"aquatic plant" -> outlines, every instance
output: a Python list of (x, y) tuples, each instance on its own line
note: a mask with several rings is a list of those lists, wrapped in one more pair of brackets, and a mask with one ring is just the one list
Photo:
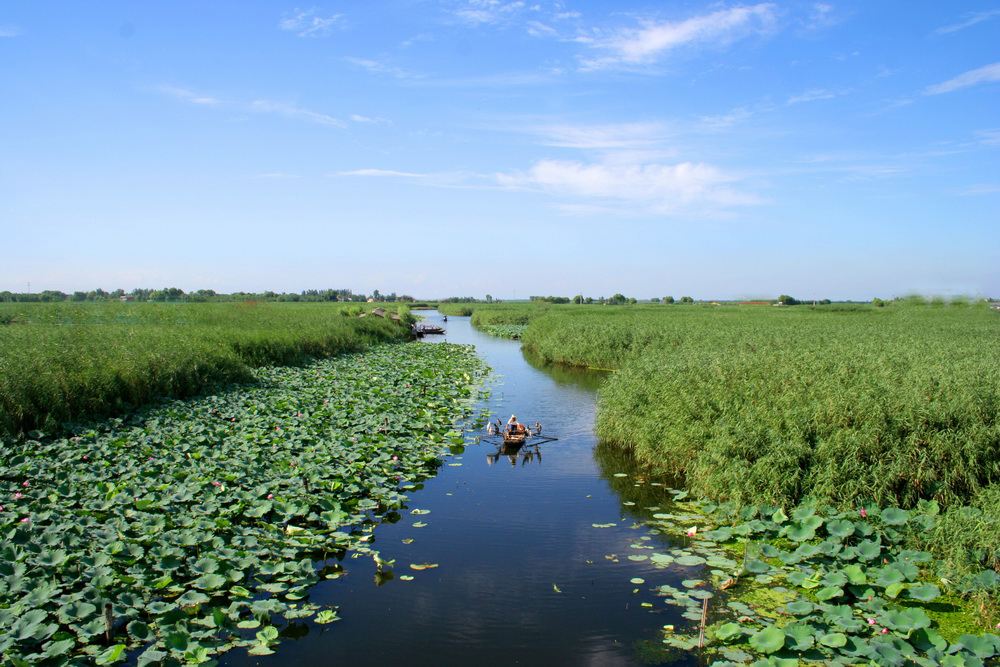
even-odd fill
[[(684, 581), (681, 589), (667, 584), (652, 589), (668, 603), (686, 608), (684, 618), (704, 624), (706, 600), (711, 601), (710, 626), (696, 635), (667, 632), (663, 643), (686, 652), (703, 643), (718, 665), (745, 664), (760, 656), (754, 665), (791, 664), (800, 660), (836, 664), (923, 665), (979, 665), (1000, 653), (1000, 637), (989, 632), (948, 633), (936, 620), (951, 605), (941, 603), (943, 582), (929, 582), (931, 554), (910, 548), (915, 534), (934, 529), (940, 510), (934, 502), (924, 502), (915, 510), (866, 506), (864, 518), (855, 510), (839, 512), (831, 508), (799, 506), (788, 511), (776, 506), (742, 507), (706, 502), (679, 502), (671, 512), (656, 513), (647, 524), (654, 532), (686, 536), (690, 546), (649, 556), (658, 568), (706, 566), (713, 585), (695, 577)], [(1000, 578), (990, 570), (966, 583), (992, 595), (1000, 591)], [(746, 592), (765, 587), (770, 593), (755, 603)], [(675, 498), (684, 501), (687, 492), (675, 491)]]
[(199, 394), (211, 386), (250, 380), (253, 366), (288, 364), (364, 349), (379, 342), (404, 340), (409, 337), (409, 328), (388, 318), (344, 316), (352, 306), (334, 304), (252, 303), (107, 303), (0, 304), (0, 314), (16, 319), (16, 324), (0, 328), (0, 434), (11, 434), (40, 428), (52, 434), (68, 421), (83, 421), (106, 415), (116, 415), (160, 397), (181, 397)]
[(336, 620), (336, 614), (309, 601), (309, 588), (324, 576), (340, 576), (339, 560), (348, 552), (374, 558), (380, 570), (390, 567), (371, 546), (373, 525), (405, 507), (407, 490), (436, 470), (445, 445), (463, 441), (455, 421), (469, 413), (476, 398), (482, 366), (469, 346), (400, 344), (296, 367), (267, 367), (252, 371), (254, 384), (194, 400), (172, 402), (70, 437), (12, 440), (0, 443), (0, 531), (0, 652), (14, 665), (87, 659), (101, 665), (119, 661), (136, 648), (138, 665), (167, 661), (196, 664), (237, 646), (259, 655), (272, 652), (279, 639), (278, 625), (315, 616), (319, 624)]

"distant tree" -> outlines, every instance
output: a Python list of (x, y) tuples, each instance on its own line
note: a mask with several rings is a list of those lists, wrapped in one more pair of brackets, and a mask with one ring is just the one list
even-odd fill
[(637, 299), (633, 297), (629, 298), (628, 297), (627, 303), (631, 305), (638, 303)]
[(622, 305), (627, 303), (627, 297), (620, 293), (615, 293), (607, 302), (613, 305)]
[(572, 300), (574, 304), (583, 304), (584, 302), (584, 297), (579, 294), (574, 296)]
[(786, 294), (782, 294), (777, 298), (777, 303), (790, 306), (792, 305), (796, 305), (800, 302), (794, 298)]
[(593, 297), (586, 297), (585, 302), (586, 304), (590, 304), (594, 303), (594, 301)]
[(694, 299), (692, 297), (688, 296), (682, 296), (680, 300), (680, 303), (687, 304), (692, 304), (694, 303)]
[(71, 298), (72, 301), (85, 301), (87, 297), (87, 293), (82, 291), (74, 291), (74, 292)]
[(492, 303), (493, 301), (494, 300), (492, 295), (488, 294), (487, 293), (485, 297), (486, 303)]
[(670, 296), (666, 296), (664, 297), (663, 298), (663, 303), (666, 304), (673, 304), (676, 302), (675, 301), (674, 297)]
[(829, 299), (822, 299), (818, 302), (819, 304), (820, 305), (829, 305), (833, 302)]
[(652, 297), (650, 300), (651, 303), (660, 303), (660, 298), (656, 297)]
[(876, 297), (874, 298), (873, 298), (871, 302), (873, 306), (880, 307), (884, 307), (886, 302), (880, 298)]

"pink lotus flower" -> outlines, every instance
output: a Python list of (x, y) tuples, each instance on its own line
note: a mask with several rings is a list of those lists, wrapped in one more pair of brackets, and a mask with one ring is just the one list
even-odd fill
[(155, 457), (149, 456), (147, 460), (149, 462), (153, 461)]
[(872, 618), (868, 618), (867, 621), (868, 625), (875, 625), (876, 623), (876, 619)]
[(272, 500), (274, 497), (274, 495), (272, 494), (268, 494), (267, 497), (268, 500)]
[(214, 481), (211, 482), (213, 486), (217, 487), (221, 487), (222, 485), (220, 482), (212, 480)]
[(888, 634), (889, 630), (886, 628), (882, 628), (881, 633), (882, 634)]
[(280, 431), (281, 429), (281, 427), (279, 426), (275, 426), (275, 431)]
[(398, 461), (398, 457), (395, 455), (394, 454), (391, 458), (393, 462)]
[(2, 505), (0, 505), (0, 512), (4, 511), (4, 506)]
[(25, 480), (22, 484), (22, 486), (26, 488), (30, 486), (29, 481)]
[(688, 537), (693, 537), (696, 535), (697, 531), (697, 526), (696, 526), (689, 528), (686, 533)]
[(23, 498), (23, 494), (20, 492), (16, 492), (13, 494), (13, 498), (16, 500)]
[(297, 414), (298, 417), (303, 417), (305, 413), (299, 412)]
[(867, 518), (868, 514), (865, 508), (863, 506), (859, 511), (861, 518)]
[(30, 518), (28, 517), (23, 517), (20, 521), (20, 523), (28, 523), (30, 522)]
[(85, 455), (82, 456), (82, 460), (86, 461), (89, 460), (89, 456), (85, 454)]

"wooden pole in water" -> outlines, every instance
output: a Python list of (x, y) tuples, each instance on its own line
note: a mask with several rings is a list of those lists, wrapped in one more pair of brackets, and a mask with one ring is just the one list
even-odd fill
[(701, 649), (704, 647), (705, 633), (707, 621), (707, 616), (709, 601), (708, 597), (703, 600), (702, 618), (701, 616), (698, 648)]
[(106, 640), (109, 645), (111, 642), (111, 636), (113, 624), (113, 608), (111, 603), (107, 602), (104, 607), (104, 615), (106, 635)]

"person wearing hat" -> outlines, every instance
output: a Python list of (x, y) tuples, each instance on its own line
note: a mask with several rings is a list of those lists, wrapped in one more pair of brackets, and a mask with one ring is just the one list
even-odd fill
[(517, 418), (513, 413), (507, 423), (507, 432), (510, 434), (515, 434), (526, 433), (527, 429), (521, 424), (517, 420)]

